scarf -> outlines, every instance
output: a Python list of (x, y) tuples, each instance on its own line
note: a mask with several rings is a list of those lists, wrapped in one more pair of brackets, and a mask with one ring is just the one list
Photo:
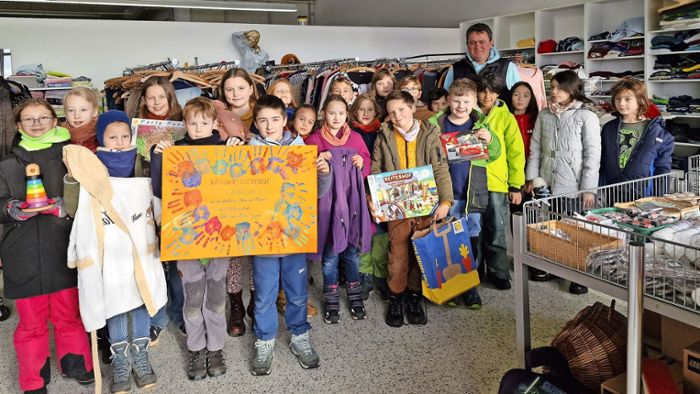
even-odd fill
[(146, 110), (146, 119), (155, 120), (169, 120), (169, 116), (170, 116), (169, 112), (164, 115), (160, 116), (153, 114), (147, 109)]
[(39, 137), (33, 137), (27, 134), (22, 130), (20, 128), (21, 139), (18, 145), (28, 151), (35, 151), (45, 149), (51, 147), (52, 144), (61, 142), (70, 141), (70, 134), (67, 128), (57, 126)]
[(213, 132), (211, 136), (195, 139), (191, 138), (187, 132), (182, 141), (184, 145), (193, 145), (197, 146), (212, 145), (219, 145), (222, 143), (221, 138), (217, 130), (213, 130)]
[(330, 144), (337, 147), (344, 146), (347, 142), (351, 134), (351, 130), (347, 123), (344, 123), (340, 130), (338, 132), (338, 136), (334, 135), (325, 123), (321, 129), (321, 136)]
[(70, 139), (71, 143), (83, 146), (89, 149), (94, 153), (98, 147), (98, 143), (96, 137), (96, 127), (97, 119), (95, 118), (90, 122), (81, 126), (73, 127), (67, 121), (64, 126), (64, 127), (68, 129), (71, 137)]
[(400, 133), (407, 142), (413, 142), (416, 138), (420, 130), (420, 122), (416, 120), (414, 120), (413, 126), (410, 130), (406, 131), (402, 130), (399, 126), (395, 126), (396, 130)]
[(285, 130), (281, 140), (276, 140), (265, 138), (260, 135), (255, 135), (253, 138), (262, 144), (266, 145), (281, 146), (285, 146), (290, 145), (294, 141), (295, 137), (290, 131)]
[(96, 154), (97, 156), (107, 169), (110, 176), (113, 177), (118, 177), (125, 178), (130, 177), (134, 174), (134, 170), (136, 157), (136, 147), (132, 147), (128, 149), (120, 151), (118, 150), (112, 150), (102, 147), (98, 147)]
[(352, 121), (352, 127), (357, 130), (359, 130), (366, 134), (375, 133), (381, 128), (381, 123), (378, 118), (375, 118), (370, 124), (364, 125), (358, 122), (354, 121)]
[(549, 105), (549, 109), (552, 113), (557, 115), (561, 114), (570, 108), (574, 106), (574, 104), (579, 102), (576, 100), (572, 100), (569, 104), (564, 106), (557, 103), (550, 103)]

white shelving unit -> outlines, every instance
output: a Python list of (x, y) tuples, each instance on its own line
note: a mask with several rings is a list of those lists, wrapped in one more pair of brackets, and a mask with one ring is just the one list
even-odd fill
[[(558, 42), (567, 37), (578, 37), (584, 40), (584, 22), (583, 18), (584, 4), (564, 7), (547, 9), (535, 11), (535, 36), (537, 44), (543, 41), (550, 40), (554, 40)], [(584, 54), (583, 50), (566, 52), (559, 52), (543, 54), (538, 53), (536, 56), (536, 63), (538, 67), (548, 64), (559, 64), (568, 61), (576, 63), (583, 63)]]

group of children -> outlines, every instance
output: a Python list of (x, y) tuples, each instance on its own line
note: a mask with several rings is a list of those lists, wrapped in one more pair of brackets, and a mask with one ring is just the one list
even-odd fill
[[(475, 79), (455, 79), (448, 89), (431, 91), (424, 105), (419, 80), (410, 75), (397, 83), (389, 69), (375, 72), (371, 93), (356, 96), (348, 79), (336, 78), (319, 113), (311, 105), (294, 103), (290, 81), (278, 78), (259, 99), (254, 82), (244, 69), (230, 69), (222, 78), (216, 100), (193, 98), (181, 109), (168, 78), (151, 76), (142, 87), (134, 117), (184, 121), (188, 134), (180, 141), (163, 140), (152, 147), (150, 164), (137, 155), (131, 141), (130, 116), (114, 109), (98, 116), (97, 98), (91, 90), (76, 88), (65, 97), (66, 125), (60, 127), (54, 109), (42, 99), (33, 99), (18, 107), (15, 119), (19, 131), (11, 154), (0, 162), (0, 222), (5, 225), (0, 254), (4, 266), (5, 296), (16, 299), (19, 322), (14, 338), (21, 388), (26, 392), (46, 392), (49, 374), (48, 320), (54, 324), (57, 351), (62, 373), (84, 385), (94, 382), (91, 354), (81, 312), (96, 300), (79, 299), (76, 274), (67, 264), (71, 226), (83, 226), (79, 206), (100, 201), (104, 223), (118, 223), (119, 210), (108, 208), (117, 197), (103, 195), (108, 188), (117, 196), (132, 196), (135, 188), (114, 178), (150, 178), (154, 197), (161, 197), (162, 153), (172, 146), (317, 145), (319, 219), (329, 198), (340, 198), (330, 188), (341, 176), (358, 180), (347, 193), (365, 196), (364, 179), (372, 174), (432, 165), (440, 201), (431, 216), (390, 221), (385, 227), (368, 223), (377, 206), (358, 212), (363, 234), (347, 237), (339, 248), (329, 229), (328, 240), (318, 251), (323, 273), (323, 321), (332, 324), (341, 320), (340, 285), (345, 284), (350, 317), (357, 320), (366, 319), (365, 301), (375, 288), (388, 303), (385, 323), (392, 327), (428, 323), (421, 292), (421, 272), (411, 245), (411, 235), (448, 215), (467, 218), (469, 235), (484, 275), (498, 290), (511, 288), (505, 242), (509, 204), (517, 205), (530, 196), (534, 179), (542, 178), (555, 194), (590, 190), (602, 184), (669, 172), (673, 140), (660, 119), (646, 120), (646, 90), (641, 82), (625, 78), (612, 90), (617, 117), (603, 128), (602, 139), (599, 121), (583, 94), (581, 80), (571, 71), (559, 72), (552, 81), (551, 105), (539, 111), (531, 87), (524, 81), (513, 86), (510, 102), (497, 99), (505, 84), (499, 76), (485, 71)], [(118, 254), (129, 268), (117, 273), (121, 286), (140, 302), (115, 304), (109, 299), (123, 294), (105, 294), (104, 309), (111, 356), (113, 393), (130, 391), (132, 375), (139, 388), (156, 384), (156, 375), (147, 356), (170, 319), (186, 336), (189, 353), (187, 377), (195, 381), (227, 372), (223, 352), (225, 337), (245, 335), (245, 309), (251, 318), (256, 339), (251, 371), (254, 375), (270, 374), (278, 328), (277, 307), (282, 311), (292, 336), (290, 347), (304, 369), (319, 367), (319, 357), (310, 340), (308, 317), (315, 309), (308, 298), (308, 257), (302, 254), (185, 260), (163, 264), (130, 251), (147, 250), (156, 255), (157, 207), (146, 196), (144, 237), (131, 237), (132, 246), (103, 229), (97, 231), (105, 251)], [(471, 131), (489, 147), (487, 159), (448, 164), (440, 139), (442, 132)], [(26, 212), (25, 165), (38, 162), (53, 209), (36, 212)], [(454, 300), (474, 310), (483, 305), (476, 287)], [(244, 308), (242, 266), (251, 263), (250, 304)], [(94, 268), (96, 262), (79, 256), (72, 263), (79, 271)], [(94, 157), (105, 167), (105, 176), (96, 181)], [(105, 288), (112, 279), (104, 273), (92, 279)], [(583, 207), (595, 205), (593, 194), (583, 193)], [(68, 143), (82, 145), (81, 149), (67, 148)], [(347, 154), (347, 167), (339, 160)], [(88, 284), (82, 272), (81, 287)]]

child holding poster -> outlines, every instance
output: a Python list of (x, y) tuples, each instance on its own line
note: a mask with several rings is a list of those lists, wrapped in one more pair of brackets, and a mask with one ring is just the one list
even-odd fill
[[(308, 276), (305, 254), (253, 256), (253, 276), (256, 289), (254, 328), (256, 339), (255, 346), (256, 350), (251, 369), (252, 375), (266, 375), (271, 372), (275, 341), (278, 327), (278, 320), (275, 305), (280, 279), (286, 296), (286, 305), (285, 318), (286, 324), (292, 335), (291, 342), (291, 350), (298, 358), (300, 365), (305, 369), (319, 367), (319, 358), (310, 341), (309, 334), (310, 325), (307, 320)], [(271, 146), (304, 145), (302, 138), (284, 129), (287, 122), (286, 107), (280, 99), (274, 96), (263, 96), (256, 104), (253, 110), (253, 116), (260, 135), (253, 136), (248, 145)], [(330, 190), (331, 176), (329, 164), (325, 159), (319, 157), (316, 162), (318, 173), (318, 194), (319, 198)]]
[[(210, 259), (186, 260), (177, 261), (177, 269), (182, 279), (184, 294), (183, 316), (187, 333), (187, 345), (190, 355), (187, 372), (189, 380), (203, 380), (207, 375), (212, 377), (224, 374), (226, 370), (222, 351), (226, 334), (226, 317), (225, 313), (226, 297), (226, 280), (229, 258), (212, 258)], [(169, 147), (189, 145), (197, 146), (226, 144), (220, 137), (219, 132), (214, 127), (216, 116), (216, 107), (209, 99), (198, 97), (189, 101), (184, 107), (183, 114), (187, 132), (184, 139), (173, 143), (168, 140), (161, 141), (154, 147), (151, 162), (151, 172), (154, 195), (162, 197), (162, 152)]]

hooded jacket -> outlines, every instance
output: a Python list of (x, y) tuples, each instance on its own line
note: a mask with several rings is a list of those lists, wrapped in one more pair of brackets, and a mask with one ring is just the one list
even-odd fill
[(495, 137), (499, 140), (502, 154), (491, 161), (486, 165), (488, 180), (488, 191), (504, 193), (511, 191), (519, 191), (525, 182), (525, 169), (526, 155), (522, 136), (516, 120), (502, 100), (498, 100), (486, 117), (486, 122)]
[(561, 114), (553, 114), (548, 107), (540, 112), (534, 128), (530, 144), (530, 155), (526, 168), (526, 179), (530, 180), (539, 177), (547, 182), (553, 195), (557, 195), (592, 189), (598, 186), (598, 182), (601, 154), (601, 141), (600, 126), (598, 117), (592, 110), (590, 105), (577, 101)]
[(472, 76), (476, 76), (487, 68), (491, 68), (495, 69), (496, 73), (501, 76), (505, 84), (504, 91), (500, 92), (500, 98), (507, 101), (511, 95), (509, 90), (513, 85), (521, 80), (517, 66), (512, 62), (502, 58), (497, 50), (494, 46), (490, 51), (489, 57), (484, 64), (476, 63), (467, 51), (466, 58), (454, 64), (452, 68), (446, 74), (443, 88), (448, 89), (452, 82), (456, 79)]
[(624, 168), (620, 169), (618, 160), (620, 153), (619, 134), (622, 124), (621, 117), (616, 113), (616, 117), (604, 125), (601, 133), (602, 143), (602, 149), (599, 184), (606, 185), (658, 175), (669, 173), (671, 169), (671, 157), (674, 150), (674, 137), (665, 128), (665, 122), (661, 117), (653, 118), (649, 123), (634, 147)]
[[(416, 167), (432, 165), (440, 203), (452, 203), (454, 199), (452, 189), (452, 185), (446, 157), (443, 153), (440, 138), (440, 128), (428, 122), (421, 122), (420, 130), (416, 138)], [(394, 130), (390, 123), (386, 122), (382, 126), (376, 140), (372, 157), (371, 174), (402, 170), (400, 163), (398, 151)]]

